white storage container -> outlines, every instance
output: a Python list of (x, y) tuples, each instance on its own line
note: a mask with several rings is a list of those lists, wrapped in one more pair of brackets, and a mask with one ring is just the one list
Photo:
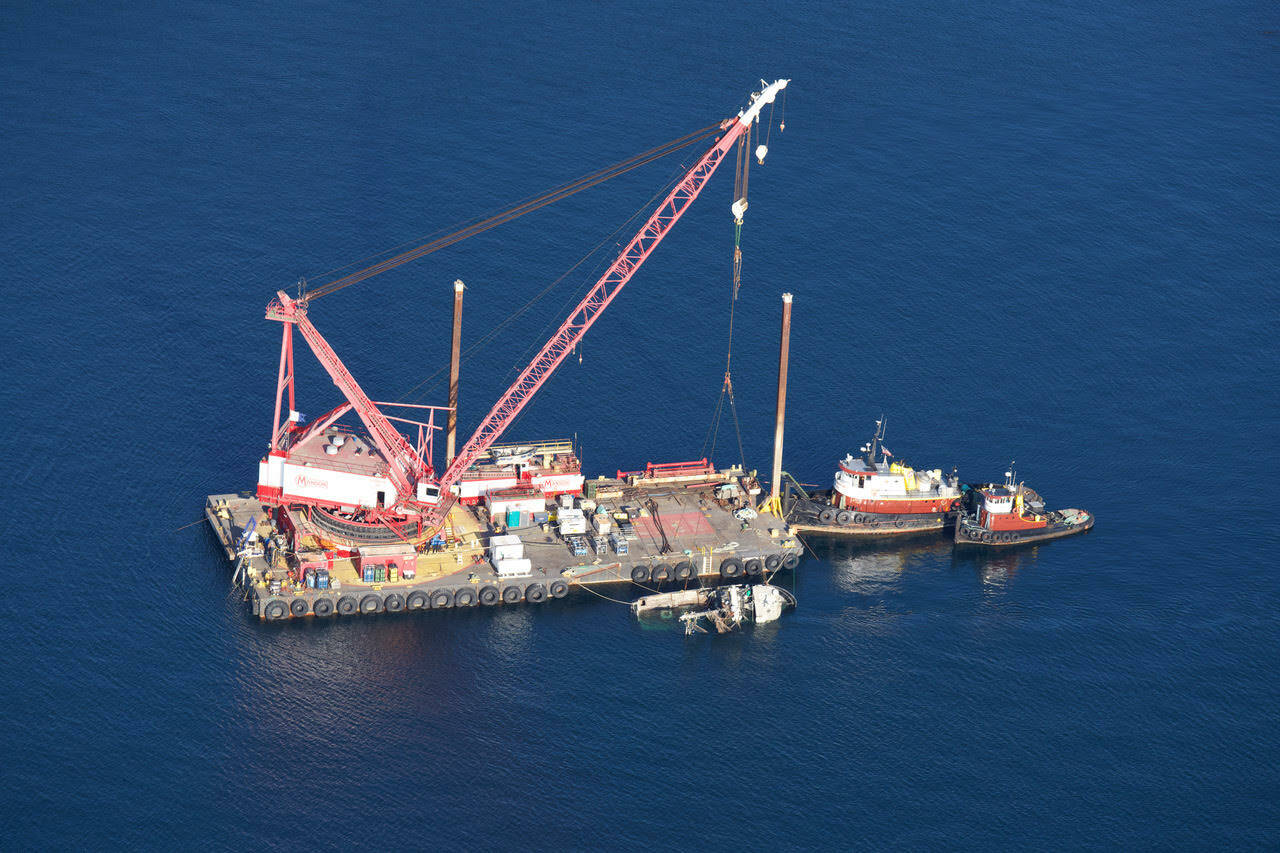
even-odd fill
[(561, 509), (558, 513), (558, 519), (559, 531), (562, 536), (586, 533), (586, 519), (581, 510), (573, 509)]
[(505, 578), (527, 576), (532, 574), (532, 567), (531, 560), (524, 558), (516, 558), (514, 559), (499, 559), (494, 561), (495, 569), (498, 575)]

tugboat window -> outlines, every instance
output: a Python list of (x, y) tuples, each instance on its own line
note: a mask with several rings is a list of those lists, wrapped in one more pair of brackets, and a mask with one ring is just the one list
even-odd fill
[(859, 488), (863, 488), (865, 483), (865, 477), (859, 477), (858, 482), (858, 484)]

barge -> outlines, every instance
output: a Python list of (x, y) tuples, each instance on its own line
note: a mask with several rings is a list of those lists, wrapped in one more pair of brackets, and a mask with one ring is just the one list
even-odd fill
[(487, 606), (537, 604), (567, 596), (573, 589), (622, 584), (640, 592), (694, 588), (723, 581), (759, 580), (799, 564), (803, 547), (781, 518), (752, 508), (756, 479), (737, 468), (718, 470), (702, 462), (649, 466), (644, 471), (586, 480), (580, 495), (568, 492), (531, 498), (542, 509), (511, 512), (498, 489), (484, 502), (451, 504), (442, 533), (420, 542), (355, 542), (314, 524), (316, 519), (329, 519), (304, 505), (282, 508), (251, 493), (209, 495), (205, 515), (228, 558), (236, 564), (234, 578), (254, 616), (267, 621)]

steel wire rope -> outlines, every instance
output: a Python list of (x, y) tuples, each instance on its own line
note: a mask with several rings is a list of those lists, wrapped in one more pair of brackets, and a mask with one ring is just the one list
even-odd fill
[[(545, 345), (545, 337), (547, 332), (564, 314), (568, 306), (580, 302), (584, 293), (598, 282), (588, 277), (564, 300), (559, 311), (552, 314), (550, 319), (533, 339), (533, 343), (526, 347), (517, 361), (504, 376), (504, 382), (510, 382), (520, 369), (521, 363), (527, 360), (536, 347)], [(628, 219), (621, 224), (578, 263), (580, 264), (610, 241), (615, 241), (615, 246), (622, 247), (615, 240), (616, 236), (643, 215), (654, 203), (660, 197), (666, 193), (677, 183), (688, 169), (683, 163), (674, 170), (673, 176), (646, 201), (634, 211)], [(526, 406), (506, 425), (505, 430), (510, 430), (528, 411)], [(606, 261), (606, 256), (597, 263), (596, 270)], [(570, 273), (566, 273), (557, 283)]]
[[(526, 314), (534, 305), (571, 275), (578, 268), (592, 257), (609, 242), (614, 241), (618, 233), (629, 224), (635, 221), (636, 217), (653, 204), (654, 200), (671, 186), (672, 181), (668, 181), (666, 185), (652, 196), (624, 222), (606, 236), (571, 266), (561, 276), (549, 284), (517, 310), (488, 332), (464, 351), (458, 362), (460, 366), (470, 361), (504, 329)], [(448, 366), (444, 366), (399, 396), (396, 402), (400, 402), (412, 394), (417, 392), (417, 400), (421, 400), (436, 389), (443, 380), (442, 374), (448, 370)], [(571, 295), (570, 300), (566, 300), (563, 305), (567, 306), (574, 296), (579, 296), (586, 287), (585, 282)], [(518, 364), (508, 370), (505, 378), (509, 378), (518, 368)], [(528, 345), (522, 355), (527, 356), (535, 345)], [(540, 330), (540, 334), (546, 332), (550, 327), (550, 321)], [(419, 392), (421, 387), (434, 380), (433, 384)], [(511, 425), (516, 424), (515, 419)], [(600, 269), (598, 264), (595, 269)], [(533, 339), (538, 342), (538, 337)], [(559, 315), (553, 314), (553, 318)]]
[[(526, 206), (540, 199), (607, 173), (622, 174), (619, 170), (628, 165), (661, 151), (657, 156), (664, 156), (692, 143), (719, 125), (712, 125), (648, 150), (625, 160), (538, 194), (525, 197), (507, 210), (512, 210)], [(406, 241), (400, 244), (313, 276), (312, 278), (322, 278), (350, 268), (386, 254), (445, 233), (446, 229), (442, 228), (418, 238)], [(496, 211), (478, 218), (453, 226), (454, 231), (500, 216), (507, 211)]]
[(616, 164), (555, 188), (524, 202), (407, 251), (398, 254), (365, 268), (309, 290), (302, 295), (309, 301), (314, 300), (330, 294), (502, 224), (673, 153), (718, 130), (720, 122)]
[[(618, 234), (650, 206), (659, 195), (669, 190), (675, 179), (671, 179), (622, 223), (571, 266), (568, 270), (465, 350), (460, 358), (460, 365), (467, 363), (485, 346), (503, 330), (522, 316), (544, 297), (571, 275), (584, 263), (594, 256), (608, 243), (615, 240)], [(411, 394), (419, 393), (417, 399), (423, 399), (443, 381), (442, 375), (448, 370), (447, 366), (439, 369), (400, 396), (397, 401), (402, 401)], [(572, 300), (586, 289), (585, 281), (563, 304), (562, 308)], [(518, 363), (508, 371), (504, 378), (509, 378), (518, 368)], [(554, 319), (543, 326), (539, 334), (545, 334)], [(535, 344), (529, 344), (521, 356), (527, 356)], [(418, 393), (420, 388), (434, 380), (433, 384)], [(553, 318), (560, 316), (553, 313)]]

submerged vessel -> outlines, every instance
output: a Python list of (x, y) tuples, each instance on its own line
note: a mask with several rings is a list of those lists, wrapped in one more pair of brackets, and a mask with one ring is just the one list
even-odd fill
[(1020, 483), (1014, 484), (1014, 472), (1009, 470), (1004, 484), (991, 484), (974, 488), (967, 493), (957, 519), (954, 538), (957, 544), (991, 547), (1004, 547), (1058, 538), (1083, 532), (1093, 528), (1094, 516), (1084, 510), (1072, 508), (1046, 512), (1043, 499), (1033, 490)]
[(728, 633), (740, 629), (746, 623), (762, 624), (778, 620), (784, 609), (796, 607), (795, 596), (785, 589), (765, 583), (699, 588), (649, 595), (632, 603), (632, 611), (639, 618), (642, 614), (680, 609), (685, 610), (679, 617), (687, 634), (709, 633), (702, 625), (704, 621), (719, 633)]
[(919, 470), (893, 459), (893, 455), (883, 444), (885, 420), (877, 421), (873, 438), (861, 448), (861, 456), (847, 455), (838, 465), (831, 490), (802, 495), (792, 506), (790, 517), (800, 531), (858, 535), (888, 535), (940, 530), (954, 520), (954, 511), (961, 496), (961, 488), (954, 469), (948, 476), (939, 469)]

